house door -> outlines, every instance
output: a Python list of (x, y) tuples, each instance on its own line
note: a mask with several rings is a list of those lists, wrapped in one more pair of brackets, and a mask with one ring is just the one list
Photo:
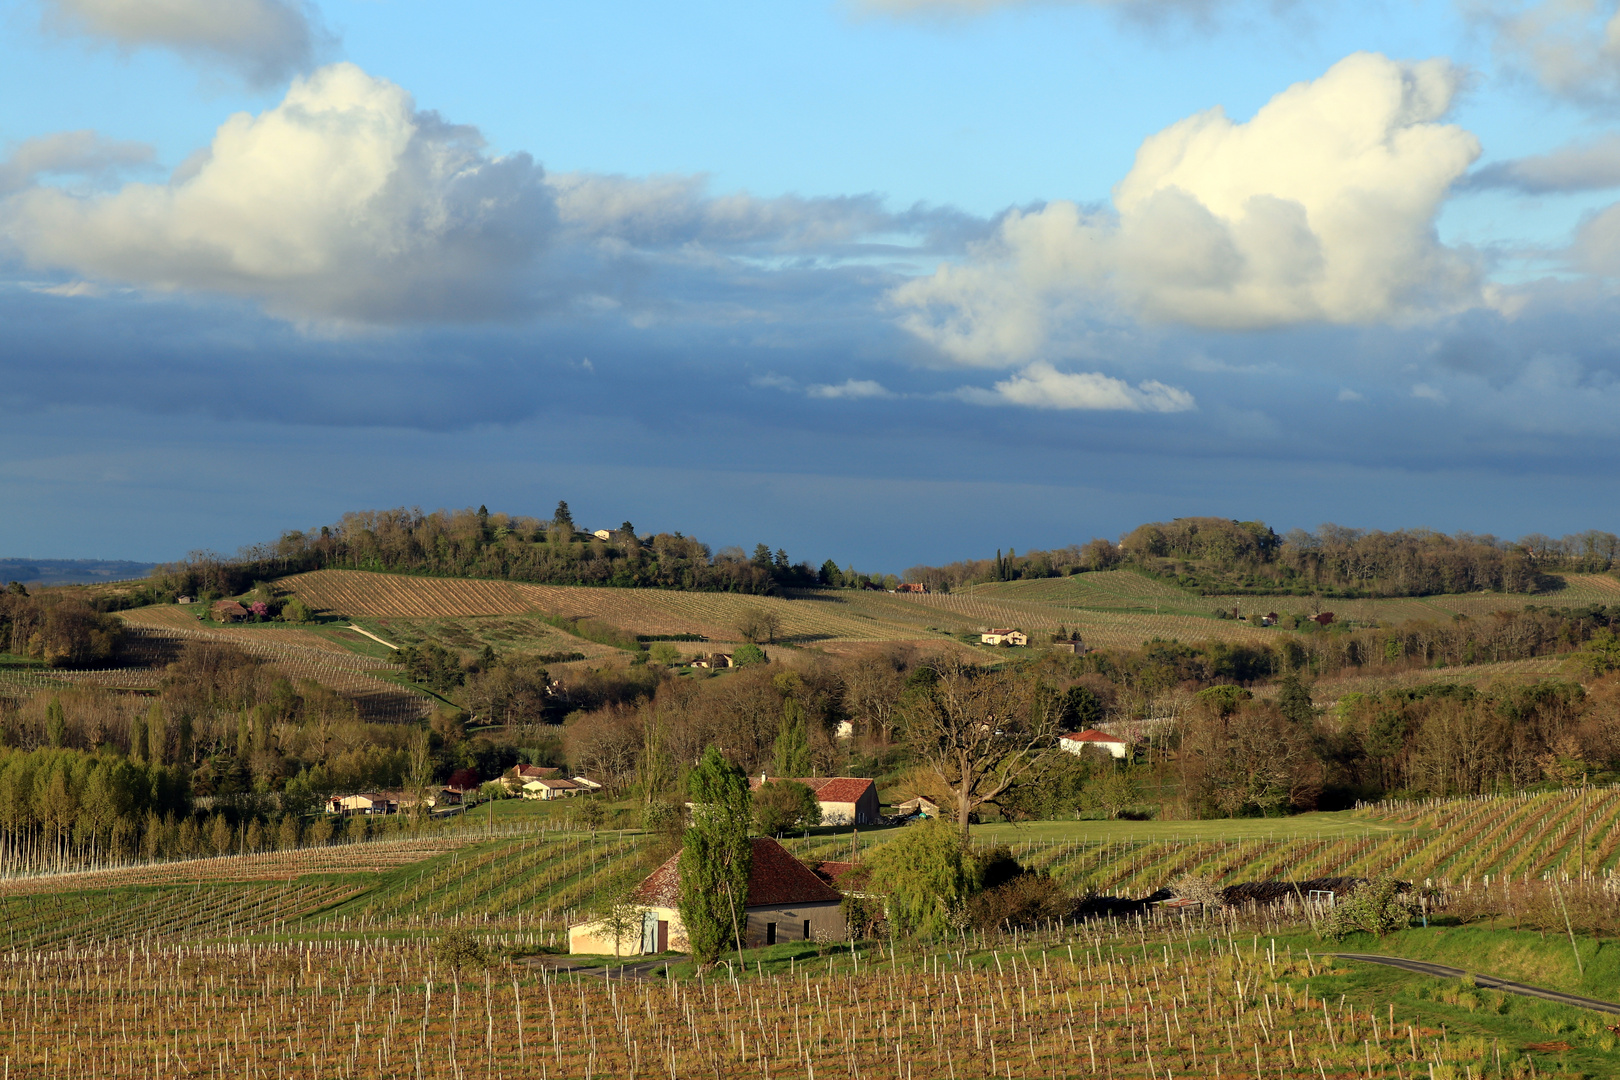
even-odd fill
[(765, 945), (770, 946), (776, 944), (777, 923), (773, 922), (766, 923), (766, 940)]
[(669, 922), (661, 919), (657, 924), (657, 941), (659, 953), (667, 952), (669, 948)]
[(811, 940), (811, 924), (809, 920), (803, 920), (803, 930), (802, 939), (806, 941)]
[(660, 939), (667, 937), (667, 924), (659, 921), (656, 912), (648, 911), (643, 914), (641, 954), (653, 954), (663, 951)]

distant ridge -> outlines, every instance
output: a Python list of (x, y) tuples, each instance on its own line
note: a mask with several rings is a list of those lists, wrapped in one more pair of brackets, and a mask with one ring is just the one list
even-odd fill
[(0, 558), (0, 585), (13, 580), (28, 584), (51, 585), (74, 584), (86, 584), (146, 577), (157, 564), (119, 560), (77, 559), (73, 560), (13, 558)]

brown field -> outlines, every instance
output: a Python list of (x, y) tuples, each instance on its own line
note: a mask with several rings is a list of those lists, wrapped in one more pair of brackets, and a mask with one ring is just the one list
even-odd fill
[[(804, 646), (849, 642), (901, 641), (935, 643), (988, 626), (1015, 625), (1035, 634), (1076, 627), (1093, 644), (1133, 647), (1154, 636), (1186, 640), (1267, 640), (1277, 633), (1179, 610), (1156, 616), (1140, 609), (1091, 611), (1030, 599), (980, 594), (906, 596), (847, 590), (807, 590), (781, 598), (730, 594), (535, 585), (521, 583), (426, 578), (331, 569), (289, 577), (278, 584), (320, 610), (387, 620), (377, 625), (401, 629), (400, 619), (451, 621), (468, 626), (472, 618), (544, 614), (598, 618), (633, 634), (699, 634), (716, 643), (739, 640), (734, 627), (740, 615), (751, 608), (775, 613), (781, 621), (780, 642)], [(1126, 584), (1147, 581), (1136, 575), (1090, 575)], [(590, 655), (585, 642), (574, 646)]]

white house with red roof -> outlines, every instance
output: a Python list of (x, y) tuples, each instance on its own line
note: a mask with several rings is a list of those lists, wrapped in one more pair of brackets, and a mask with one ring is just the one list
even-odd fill
[[(844, 938), (847, 927), (841, 910), (842, 894), (773, 839), (753, 837), (751, 865), (745, 902), (746, 924), (737, 928), (746, 947), (761, 947), (789, 941)], [(631, 894), (631, 902), (642, 910), (640, 932), (616, 940), (600, 919), (569, 927), (570, 953), (639, 955), (691, 949), (680, 914), (679, 853), (654, 870)]]
[[(788, 778), (810, 788), (814, 794), (821, 809), (821, 826), (877, 824), (881, 818), (881, 806), (875, 784), (871, 779), (850, 777), (812, 777), (808, 778)], [(762, 773), (759, 777), (750, 777), (750, 790), (757, 791), (765, 784), (781, 778), (772, 778)]]
[(1088, 729), (1080, 732), (1063, 734), (1058, 741), (1058, 745), (1064, 750), (1071, 753), (1082, 754), (1088, 749), (1104, 750), (1117, 759), (1128, 758), (1130, 751), (1129, 743), (1119, 737), (1096, 729)]

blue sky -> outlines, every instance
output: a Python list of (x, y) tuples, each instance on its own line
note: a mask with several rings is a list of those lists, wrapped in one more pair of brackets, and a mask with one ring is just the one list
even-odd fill
[(786, 0), (780, 3), (450, 5), (366, 0), (0, 0), (0, 555), (170, 559), (195, 546), (229, 550), (362, 507), (479, 505), (542, 516), (564, 497), (584, 522), (621, 522), (880, 569), (1116, 535), (1143, 520), (1210, 513), (1312, 528), (1321, 522), (1517, 534), (1617, 528), (1620, 372), (1613, 276), (1620, 271), (1620, 27), (1613, 3), (1516, 0), (1314, 5), (1215, 1)]

